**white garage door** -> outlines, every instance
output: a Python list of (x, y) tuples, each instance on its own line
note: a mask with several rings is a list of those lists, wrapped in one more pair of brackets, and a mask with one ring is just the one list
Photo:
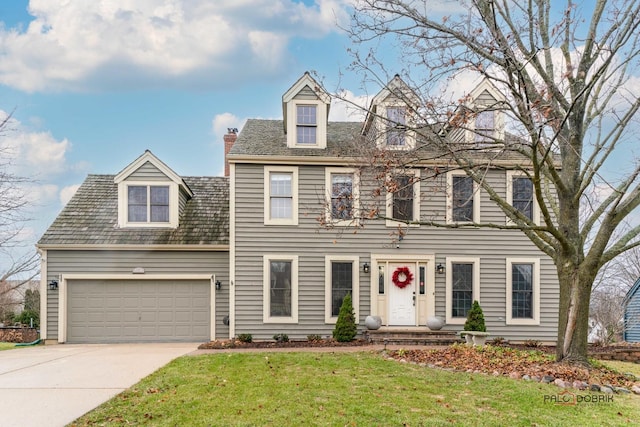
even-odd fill
[(208, 341), (210, 337), (210, 280), (69, 280), (67, 286), (67, 342), (72, 343), (160, 342), (191, 342)]

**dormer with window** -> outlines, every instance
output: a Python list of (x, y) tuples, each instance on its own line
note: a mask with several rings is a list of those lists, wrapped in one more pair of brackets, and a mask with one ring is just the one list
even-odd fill
[(178, 228), (180, 209), (193, 194), (183, 180), (165, 164), (147, 150), (145, 153), (128, 166), (115, 177), (114, 182), (118, 187), (118, 226), (122, 228), (146, 227), (167, 228)]
[(374, 140), (379, 148), (394, 150), (408, 150), (415, 148), (416, 134), (412, 129), (415, 125), (414, 114), (419, 104), (419, 99), (397, 74), (373, 99), (365, 121), (363, 133)]
[(287, 148), (326, 148), (327, 123), (331, 99), (329, 94), (306, 72), (283, 96), (283, 110), (285, 133), (287, 137)]
[(503, 94), (499, 91), (487, 80), (483, 80), (469, 95), (469, 101), (465, 107), (471, 112), (470, 119), (466, 125), (465, 142), (474, 144), (484, 147), (494, 144), (504, 142), (504, 104), (505, 98)]

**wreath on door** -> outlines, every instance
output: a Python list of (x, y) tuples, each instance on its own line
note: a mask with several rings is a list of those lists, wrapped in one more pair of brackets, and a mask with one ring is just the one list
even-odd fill
[(394, 285), (401, 289), (406, 287), (406, 286), (410, 285), (413, 279), (413, 275), (409, 269), (410, 268), (406, 267), (398, 267), (394, 272), (392, 276), (392, 281)]

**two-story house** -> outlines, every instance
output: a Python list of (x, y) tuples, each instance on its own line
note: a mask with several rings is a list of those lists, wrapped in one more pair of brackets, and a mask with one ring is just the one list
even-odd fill
[[(381, 316), (383, 327), (427, 330), (426, 319), (436, 314), (446, 320), (444, 329), (460, 331), (473, 300), (480, 301), (491, 334), (511, 340), (532, 339), (555, 343), (558, 305), (558, 283), (553, 263), (519, 230), (458, 225), (489, 223), (509, 224), (509, 220), (484, 191), (439, 148), (430, 146), (428, 132), (417, 132), (414, 113), (419, 107), (419, 101), (397, 76), (373, 99), (364, 122), (328, 122), (331, 97), (307, 72), (282, 96), (283, 120), (248, 120), (238, 136), (232, 133), (224, 138), (229, 177), (181, 177), (148, 151), (116, 175), (90, 175), (39, 242), (42, 253), (43, 338), (65, 342), (173, 341), (224, 339), (247, 333), (258, 339), (271, 339), (274, 334), (286, 334), (291, 338), (331, 335), (344, 296), (350, 292), (361, 331), (367, 315)], [(471, 104), (484, 106), (467, 131), (447, 134), (452, 144), (484, 145), (507, 138), (499, 105), (500, 95), (491, 85), (481, 84), (469, 97)], [(535, 222), (540, 220), (530, 181), (521, 171), (521, 157), (505, 155), (486, 171), (485, 179), (523, 215)], [(403, 154), (414, 160), (382, 171), (375, 159)], [(439, 149), (437, 155), (410, 156)]]

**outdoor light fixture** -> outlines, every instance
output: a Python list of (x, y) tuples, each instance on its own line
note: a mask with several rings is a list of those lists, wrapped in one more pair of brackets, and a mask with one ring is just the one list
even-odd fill
[(366, 261), (363, 266), (363, 272), (365, 273), (369, 273), (370, 269), (370, 267), (368, 263)]
[(48, 289), (53, 291), (54, 290), (58, 290), (58, 281), (56, 280), (51, 280), (48, 284)]
[(445, 272), (445, 268), (442, 264), (438, 264), (436, 268), (437, 273), (439, 274), (443, 274)]
[(216, 290), (220, 290), (222, 285), (221, 281), (220, 280), (216, 280), (215, 282), (215, 286)]

